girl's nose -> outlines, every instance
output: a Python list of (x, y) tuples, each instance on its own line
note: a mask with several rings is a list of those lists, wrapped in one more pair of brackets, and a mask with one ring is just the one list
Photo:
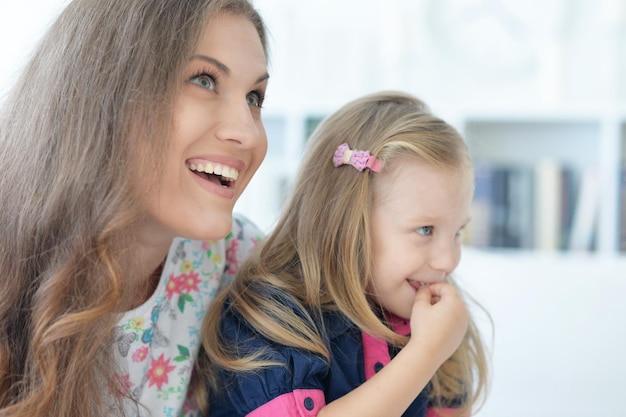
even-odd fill
[(431, 253), (431, 266), (432, 268), (449, 274), (453, 272), (458, 265), (460, 260), (460, 244), (455, 240), (447, 241), (442, 241), (433, 246)]

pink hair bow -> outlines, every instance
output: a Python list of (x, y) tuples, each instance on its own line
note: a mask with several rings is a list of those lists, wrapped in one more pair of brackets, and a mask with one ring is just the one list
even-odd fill
[(374, 172), (379, 172), (381, 168), (381, 162), (374, 156), (370, 155), (369, 151), (355, 150), (351, 150), (347, 144), (343, 142), (337, 149), (334, 154), (333, 161), (333, 165), (336, 167), (346, 164), (351, 165), (359, 171), (361, 171), (367, 168)]

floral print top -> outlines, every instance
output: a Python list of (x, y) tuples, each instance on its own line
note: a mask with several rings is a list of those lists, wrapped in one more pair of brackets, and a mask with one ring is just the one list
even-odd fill
[(201, 343), (200, 332), (204, 313), (221, 285), (231, 280), (249, 251), (262, 239), (262, 232), (243, 216), (235, 215), (233, 221), (233, 228), (227, 237), (219, 241), (195, 241), (187, 239), (175, 239), (168, 254), (158, 286), (149, 300), (137, 308), (126, 313), (116, 328), (114, 348), (119, 357), (121, 373), (116, 376), (130, 395), (144, 407), (130, 414), (139, 416), (196, 417), (200, 414), (193, 400), (186, 397), (195, 359)]

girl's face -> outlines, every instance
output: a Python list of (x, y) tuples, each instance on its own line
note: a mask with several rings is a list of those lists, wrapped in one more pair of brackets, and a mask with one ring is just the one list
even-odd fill
[(184, 72), (183, 87), (175, 102), (173, 131), (168, 154), (157, 189), (151, 191), (148, 207), (148, 220), (144, 236), (153, 242), (170, 242), (174, 236), (203, 240), (215, 240), (225, 237), (231, 228), (233, 206), (263, 160), (267, 149), (267, 138), (261, 119), (261, 108), (268, 80), (266, 57), (256, 29), (246, 18), (229, 14), (221, 14), (210, 22)]
[(460, 261), (461, 249), (460, 232), (469, 220), (472, 189), (470, 177), (457, 170), (444, 169), (411, 159), (396, 162), (392, 170), (375, 175), (383, 175), (376, 184), (376, 200), (372, 212), (371, 229), (373, 244), (373, 281), (370, 289), (375, 301), (391, 313), (405, 319), (409, 319), (418, 288), (422, 285), (443, 281), (456, 267)]

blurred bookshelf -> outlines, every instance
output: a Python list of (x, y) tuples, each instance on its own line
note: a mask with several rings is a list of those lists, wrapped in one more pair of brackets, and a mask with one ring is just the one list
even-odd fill
[(522, 114), (517, 113), (466, 115), (460, 124), (476, 165), (476, 189), (473, 207), (473, 220), (466, 236), (466, 244), (478, 248), (500, 248), (548, 251), (583, 252), (612, 255), (626, 253), (626, 118), (599, 114), (560, 113)]
[[(465, 244), (470, 247), (489, 250), (564, 252), (616, 255), (626, 254), (626, 116), (587, 112), (495, 112), (491, 111), (444, 118), (457, 127), (467, 141), (476, 169), (476, 187), (471, 224), (465, 235)], [(307, 138), (324, 116), (324, 111), (305, 112), (264, 115), (269, 141), (268, 157), (252, 181), (263, 184), (250, 186), (238, 204), (241, 212), (248, 213), (266, 232), (271, 229), (286, 199)]]

